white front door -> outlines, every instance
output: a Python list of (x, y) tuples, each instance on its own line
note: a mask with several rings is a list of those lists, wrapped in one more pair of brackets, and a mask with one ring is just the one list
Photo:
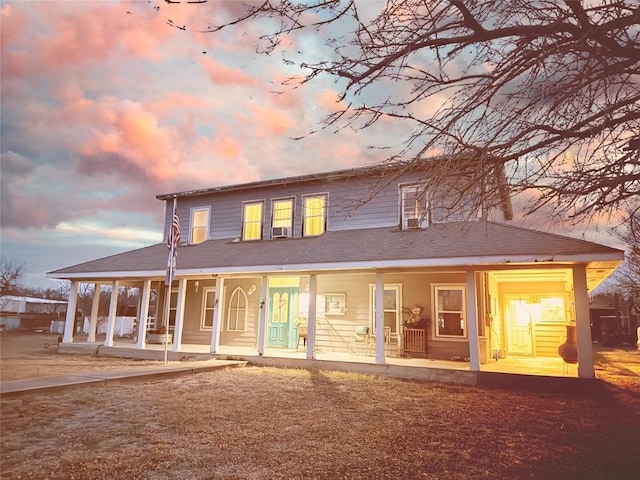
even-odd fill
[(507, 329), (508, 351), (513, 354), (529, 355), (533, 355), (533, 334), (532, 330), (533, 326), (531, 305), (527, 296), (513, 296), (505, 295), (505, 316)]

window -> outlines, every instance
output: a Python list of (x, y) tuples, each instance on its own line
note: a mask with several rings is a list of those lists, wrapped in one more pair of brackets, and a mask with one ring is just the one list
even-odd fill
[(246, 293), (244, 291), (241, 287), (236, 287), (231, 296), (229, 302), (227, 318), (227, 331), (245, 331), (247, 327), (247, 304), (248, 302)]
[(567, 317), (564, 297), (559, 296), (549, 297), (539, 297), (539, 321), (542, 322), (565, 324), (567, 320)]
[(449, 337), (466, 338), (465, 311), (465, 286), (434, 286), (435, 325), (435, 332), (437, 337)]
[(169, 329), (172, 330), (175, 328), (175, 324), (177, 312), (178, 288), (171, 288), (170, 294), (169, 309)]
[(402, 229), (423, 228), (428, 225), (428, 204), (426, 187), (421, 184), (415, 184), (411, 185), (405, 185), (401, 186), (401, 225)]
[(263, 202), (254, 202), (252, 203), (243, 203), (243, 229), (242, 240), (260, 240), (262, 237), (262, 218)]
[(210, 208), (195, 208), (191, 210), (190, 227), (190, 244), (197, 244), (207, 240), (208, 236), (210, 212)]
[[(390, 332), (395, 334), (399, 331), (401, 324), (401, 314), (402, 284), (385, 284), (383, 294), (383, 310), (384, 326), (390, 328)], [(369, 287), (370, 315), (370, 323), (374, 332), (376, 323), (376, 285), (371, 283)]]
[(201, 327), (204, 329), (211, 329), (213, 326), (213, 321), (215, 305), (215, 294), (216, 292), (215, 287), (204, 287), (203, 292), (203, 297), (201, 319)]
[(304, 213), (303, 236), (308, 236), (321, 235), (326, 230), (326, 205), (327, 195), (315, 195), (304, 197)]
[(274, 200), (272, 204), (272, 238), (282, 238), (291, 236), (293, 221), (293, 211), (294, 203), (293, 199), (284, 199), (280, 200)]

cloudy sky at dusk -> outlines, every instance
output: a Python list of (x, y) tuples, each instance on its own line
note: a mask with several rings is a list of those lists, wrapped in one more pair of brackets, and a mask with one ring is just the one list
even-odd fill
[[(45, 279), (45, 272), (99, 257), (160, 242), (163, 204), (154, 198), (157, 194), (366, 165), (383, 159), (386, 152), (368, 148), (370, 144), (395, 146), (402, 136), (402, 127), (381, 123), (365, 132), (324, 130), (299, 141), (291, 140), (315, 128), (320, 120), (335, 108), (340, 85), (323, 78), (295, 89), (282, 88), (280, 81), (302, 72), (295, 65), (285, 65), (279, 53), (268, 57), (255, 54), (254, 42), (260, 26), (246, 26), (216, 34), (198, 33), (198, 29), (238, 14), (242, 3), (211, 1), (204, 5), (167, 5), (162, 1), (1, 1), (1, 247), (3, 257), (26, 265), (25, 285), (56, 288), (57, 282)], [(293, 55), (315, 56), (318, 47), (313, 37), (301, 36), (285, 47)], [(612, 244), (602, 230), (599, 235), (587, 231), (586, 239)], [(178, 25), (189, 25), (187, 32), (167, 25), (169, 19)], [(583, 237), (585, 229), (565, 233)]]

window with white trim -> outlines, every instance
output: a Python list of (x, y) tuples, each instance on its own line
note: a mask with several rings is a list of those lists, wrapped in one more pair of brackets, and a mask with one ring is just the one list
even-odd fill
[(203, 290), (202, 302), (201, 317), (201, 329), (212, 329), (213, 323), (216, 295), (216, 291), (215, 287), (204, 287)]
[(303, 210), (304, 214), (303, 223), (303, 236), (314, 236), (323, 234), (326, 229), (327, 207), (326, 209), (327, 198), (327, 194), (321, 194), (319, 195), (315, 195), (305, 196), (303, 199)]
[(435, 336), (442, 338), (467, 338), (467, 331), (465, 322), (466, 318), (466, 287), (463, 285), (434, 285), (434, 300)]
[[(402, 320), (401, 316), (402, 310), (402, 284), (385, 284), (383, 294), (383, 311), (384, 327), (389, 327), (391, 333), (395, 334), (399, 332), (402, 324)], [(376, 322), (376, 284), (369, 284), (369, 299), (370, 325), (375, 332)]]
[(259, 240), (262, 238), (263, 202), (248, 202), (243, 204), (243, 225), (242, 240)]
[(177, 313), (178, 292), (178, 288), (170, 288), (169, 311), (169, 329), (172, 330), (175, 328), (175, 324)]
[(227, 331), (246, 331), (247, 327), (248, 310), (247, 306), (248, 302), (247, 296), (244, 290), (238, 286), (232, 293), (229, 301), (227, 313)]
[(290, 198), (288, 199), (280, 199), (272, 201), (272, 238), (279, 238), (290, 237), (292, 233), (293, 219), (294, 200)]
[(423, 184), (413, 184), (409, 185), (400, 185), (401, 201), (400, 209), (401, 213), (401, 229), (425, 228), (429, 224), (428, 211), (428, 198), (426, 186)]
[(210, 212), (210, 208), (205, 207), (203, 208), (192, 208), (190, 218), (190, 226), (189, 230), (190, 234), (189, 241), (190, 244), (198, 244), (208, 239), (209, 226)]

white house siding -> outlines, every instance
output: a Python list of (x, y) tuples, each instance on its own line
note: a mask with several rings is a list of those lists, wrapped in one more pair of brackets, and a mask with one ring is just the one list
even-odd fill
[[(317, 277), (316, 351), (328, 351), (347, 352), (356, 325), (370, 326), (370, 285), (375, 284), (375, 273), (319, 273)], [(442, 339), (435, 336), (433, 305), (433, 284), (466, 285), (466, 274), (458, 272), (418, 272), (384, 273), (384, 284), (402, 285), (401, 307), (421, 306), (423, 311), (421, 316), (429, 319), (427, 330), (427, 357), (436, 359), (465, 358), (469, 356), (469, 339)], [(482, 359), (490, 358), (494, 349), (508, 354), (504, 316), (504, 294), (536, 295), (558, 293), (566, 294), (570, 302), (570, 287), (561, 282), (497, 282), (490, 278), (488, 284), (488, 296), (485, 297), (483, 277), (480, 272), (476, 284), (477, 319)], [(221, 318), (220, 345), (227, 346), (252, 347), (256, 346), (260, 300), (268, 297), (267, 293), (260, 294), (260, 277), (250, 278), (225, 278)], [(196, 293), (194, 280), (187, 281), (183, 337), (183, 343), (201, 344), (208, 345), (211, 339), (211, 330), (201, 328), (202, 298), (205, 287), (215, 287), (215, 278), (201, 278)], [(247, 293), (253, 284), (257, 287), (256, 293), (248, 296), (248, 319), (246, 332), (228, 331), (226, 322), (228, 302), (231, 294), (239, 286)], [(566, 332), (564, 325), (546, 325), (535, 325), (533, 354), (537, 356), (557, 356), (557, 348)], [(324, 295), (328, 293), (343, 293), (346, 297), (346, 315), (324, 315)], [(300, 292), (304, 293), (309, 276), (302, 275), (300, 279)], [(293, 338), (289, 345), (296, 344)], [(484, 305), (485, 298), (490, 305)]]
[(410, 307), (417, 304), (423, 307), (422, 316), (429, 318), (429, 325), (427, 329), (427, 354), (428, 358), (449, 359), (453, 357), (469, 357), (468, 339), (442, 339), (436, 338), (435, 333), (432, 292), (434, 284), (447, 284), (466, 285), (466, 273), (455, 273), (443, 272), (441, 273), (386, 274), (384, 279), (386, 283), (401, 283), (403, 287), (403, 307)]
[[(211, 207), (211, 215), (209, 229), (209, 239), (231, 239), (240, 237), (242, 225), (242, 203), (249, 201), (264, 201), (263, 220), (263, 239), (270, 239), (271, 200), (276, 199), (294, 197), (295, 204), (293, 232), (295, 237), (301, 237), (303, 211), (302, 196), (327, 192), (329, 205), (327, 229), (332, 231), (387, 226), (393, 227), (399, 225), (399, 184), (419, 180), (421, 176), (413, 174), (401, 177), (386, 185), (378, 186), (375, 196), (371, 196), (378, 180), (374, 177), (368, 178), (358, 177), (337, 179), (333, 181), (312, 180), (308, 181), (258, 187), (245, 190), (241, 189), (191, 196), (179, 197), (177, 202), (183, 242), (188, 239), (191, 208)], [(434, 210), (434, 221), (440, 221), (446, 216), (448, 221), (469, 217), (461, 213), (463, 209), (458, 205), (450, 211), (441, 208)], [(165, 226), (165, 238), (172, 211), (171, 207), (173, 200), (169, 198)], [(433, 203), (447, 208), (448, 203), (441, 199)]]
[(202, 329), (201, 324), (201, 318), (203, 295), (205, 287), (215, 287), (216, 283), (215, 279), (210, 278), (206, 279), (198, 279), (198, 292), (195, 291), (195, 281), (190, 279), (187, 283), (187, 290), (185, 300), (185, 309), (182, 339), (183, 343), (203, 344), (206, 345), (210, 343), (211, 339), (211, 329)]
[(383, 193), (359, 208), (355, 209), (361, 200), (366, 197), (368, 188), (352, 181), (341, 180), (329, 184), (324, 182), (298, 183), (257, 188), (246, 191), (232, 191), (192, 197), (182, 197), (178, 199), (178, 210), (183, 238), (187, 240), (191, 208), (211, 206), (209, 238), (216, 239), (231, 239), (240, 237), (242, 224), (242, 203), (249, 201), (264, 201), (263, 220), (263, 238), (270, 238), (271, 201), (275, 199), (294, 197), (295, 201), (293, 235), (299, 238), (302, 227), (303, 206), (301, 198), (305, 195), (320, 193), (329, 193), (329, 208), (328, 229), (338, 229), (391, 225), (398, 225), (397, 188), (387, 188), (387, 194)]
[[(370, 326), (369, 295), (370, 284), (375, 284), (375, 273), (366, 274), (318, 274), (318, 304), (323, 305), (325, 293), (345, 293), (347, 310), (344, 316), (325, 316), (323, 311), (318, 313), (316, 345), (317, 350), (334, 351), (347, 351), (351, 337), (356, 326), (361, 325)], [(410, 307), (417, 304), (423, 307), (422, 316), (432, 319), (432, 284), (437, 283), (452, 283), (464, 285), (466, 281), (465, 273), (389, 273), (384, 275), (384, 284), (402, 284), (401, 307)], [(448, 359), (455, 356), (469, 357), (468, 339), (452, 340), (435, 339), (434, 324), (430, 321), (427, 331), (427, 357)], [(484, 317), (478, 312), (478, 322), (484, 321)]]
[[(257, 345), (257, 335), (261, 296), (259, 291), (260, 279), (225, 279), (224, 284), (224, 301), (221, 312), (221, 320), (220, 345), (249, 347), (253, 347)], [(230, 297), (237, 287), (241, 287), (245, 293), (249, 293), (251, 285), (256, 285), (257, 291), (251, 295), (247, 295), (247, 327), (245, 331), (229, 331), (227, 323), (227, 315)]]
[[(317, 294), (316, 345), (317, 351), (328, 351), (347, 352), (356, 326), (370, 326), (370, 285), (375, 284), (375, 273), (320, 273), (317, 277)], [(448, 359), (454, 356), (465, 357), (469, 356), (468, 339), (452, 340), (436, 339), (434, 331), (432, 304), (432, 285), (446, 283), (464, 285), (465, 281), (465, 273), (418, 273), (388, 273), (383, 276), (385, 284), (401, 285), (402, 289), (400, 307), (410, 307), (417, 304), (424, 308), (421, 317), (426, 317), (430, 320), (426, 330), (427, 340), (427, 357), (432, 358)], [(259, 309), (261, 299), (268, 295), (259, 292), (260, 277), (253, 278), (225, 279), (221, 318), (220, 346), (255, 347), (257, 339)], [(201, 328), (202, 299), (205, 287), (215, 287), (215, 279), (198, 279), (199, 287), (196, 293), (194, 280), (187, 281), (183, 334), (182, 341), (187, 344), (210, 344), (212, 330)], [(247, 293), (253, 284), (259, 288), (253, 295), (248, 295), (248, 319), (246, 332), (228, 331), (226, 322), (228, 303), (231, 293), (239, 286)], [(324, 295), (328, 293), (344, 293), (346, 297), (346, 315), (324, 315)], [(300, 292), (304, 293), (308, 280), (308, 276), (300, 276)], [(478, 323), (486, 321), (480, 310), (478, 316)], [(295, 345), (294, 340), (290, 344)]]
[[(228, 331), (226, 322), (229, 297), (238, 285), (247, 293), (252, 285), (260, 286), (260, 279), (243, 278), (245, 279), (225, 279), (223, 300), (219, 308), (222, 308), (220, 340), (221, 345), (250, 347), (255, 345), (259, 310), (260, 294), (258, 289), (253, 295), (247, 295), (248, 309), (247, 330), (242, 332)], [(184, 327), (182, 341), (187, 344), (198, 344), (209, 345), (211, 341), (211, 328), (202, 328), (202, 310), (203, 294), (205, 287), (215, 287), (216, 283), (215, 279), (205, 278), (199, 280), (198, 292), (195, 291), (195, 280), (187, 281), (187, 292), (185, 304)]]
[[(319, 312), (316, 327), (316, 348), (320, 351), (341, 351), (346, 353), (349, 349), (349, 345), (356, 326), (361, 325), (366, 326), (370, 325), (368, 303), (368, 286), (371, 281), (375, 282), (375, 274), (353, 274), (345, 275), (333, 274), (329, 275), (323, 274), (318, 275), (317, 288), (318, 297), (317, 302)], [(344, 293), (346, 297), (346, 310), (345, 315), (324, 315), (324, 296), (328, 293)]]

